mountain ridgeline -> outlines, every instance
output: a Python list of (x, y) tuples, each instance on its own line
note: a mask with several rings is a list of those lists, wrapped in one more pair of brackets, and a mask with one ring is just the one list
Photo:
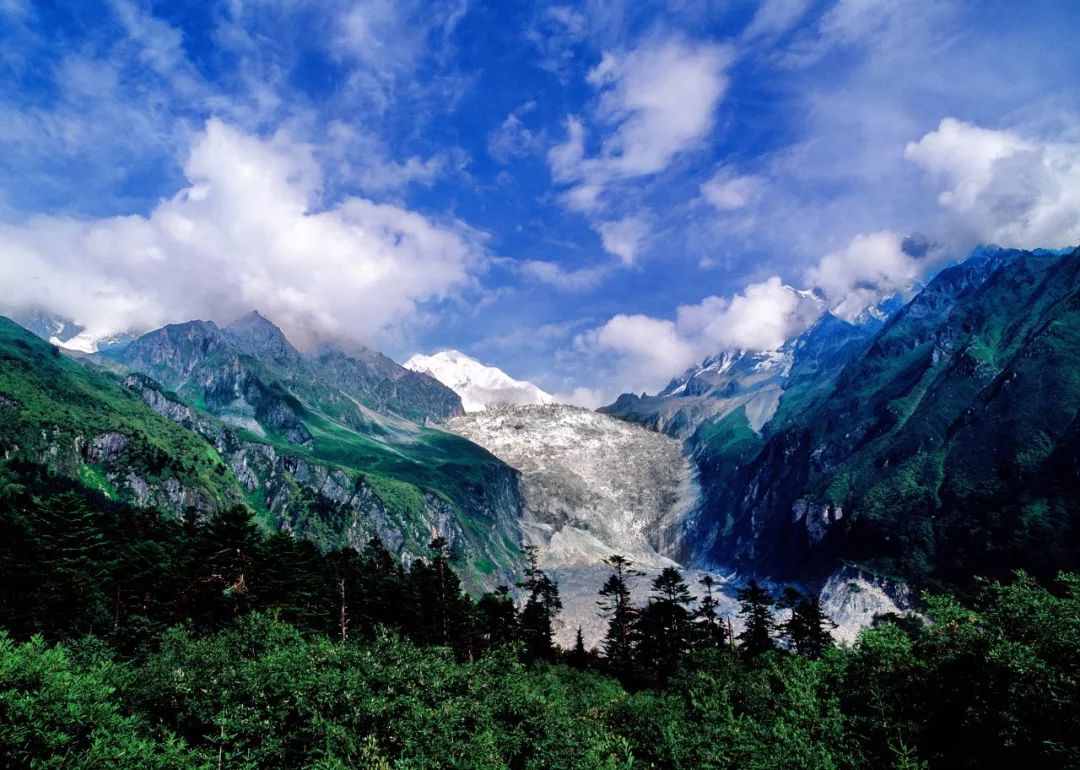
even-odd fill
[(470, 441), (426, 424), (463, 413), (459, 396), (429, 376), (404, 369), (383, 355), (365, 350), (354, 356), (328, 346), (302, 356), (275, 326), (254, 313), (224, 328), (203, 320), (167, 326), (80, 363), (6, 319), (0, 319), (0, 447), (5, 463), (36, 463), (52, 474), (74, 478), (112, 499), (155, 508), (179, 518), (190, 508), (207, 514), (240, 503), (250, 508), (270, 530), (290, 532), (323, 548), (360, 547), (375, 535), (405, 559), (424, 552), (433, 535), (443, 536), (463, 562), (465, 583), (475, 590), (506, 582), (518, 560), (520, 505), (516, 471)]
[(603, 411), (682, 437), (697, 464), (704, 497), (690, 536), (699, 561), (730, 565), (744, 573), (782, 579), (821, 580), (841, 562), (917, 583), (967, 584), (973, 575), (999, 576), (1021, 567), (1043, 576), (1078, 566), (1080, 541), (1080, 249), (1068, 254), (983, 248), (963, 262), (942, 271), (904, 307), (852, 323), (828, 315), (776, 352), (727, 354), (709, 359), (652, 397), (625, 395)]

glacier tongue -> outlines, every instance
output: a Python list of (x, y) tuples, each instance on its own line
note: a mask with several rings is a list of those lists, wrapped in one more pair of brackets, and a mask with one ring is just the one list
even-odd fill
[[(598, 641), (605, 625), (596, 612), (597, 591), (610, 571), (600, 560), (617, 552), (632, 559), (648, 575), (638, 579), (637, 598), (643, 603), (651, 577), (664, 567), (676, 564), (688, 549), (683, 541), (686, 521), (696, 512), (699, 492), (693, 468), (678, 440), (600, 413), (564, 405), (533, 405), (491, 409), (450, 419), (445, 427), (483, 446), (522, 474), (520, 484), (525, 509), (522, 527), (531, 544), (539, 546), (541, 566), (558, 581), (564, 605), (558, 639), (565, 647), (571, 644), (579, 624), (589, 645)], [(694, 589), (700, 573), (686, 571)]]

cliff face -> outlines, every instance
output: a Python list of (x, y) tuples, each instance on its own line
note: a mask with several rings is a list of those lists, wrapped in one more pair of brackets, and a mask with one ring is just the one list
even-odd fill
[(156, 383), (142, 375), (129, 375), (123, 382), (156, 412), (204, 437), (233, 471), (248, 501), (265, 516), (272, 526), (312, 541), (325, 548), (347, 546), (359, 549), (376, 536), (406, 561), (427, 554), (426, 544), (437, 535), (444, 537), (459, 556), (468, 586), (475, 589), (492, 589), (502, 583), (512, 583), (518, 561), (517, 545), (521, 540), (520, 520), (522, 507), (516, 471), (496, 462), (486, 468), (479, 483), (453, 498), (430, 491), (396, 485), (383, 478), (369, 478), (289, 449), (243, 438), (240, 431), (197, 411), (164, 393)]

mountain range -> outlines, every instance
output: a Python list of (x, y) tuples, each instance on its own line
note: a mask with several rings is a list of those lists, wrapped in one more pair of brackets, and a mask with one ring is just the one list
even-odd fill
[(909, 302), (888, 316), (851, 324), (828, 314), (777, 352), (724, 354), (707, 360), (652, 397), (625, 395), (602, 411), (682, 437), (697, 466), (704, 497), (691, 536), (697, 561), (732, 566), (741, 572), (783, 579), (820, 580), (841, 562), (920, 584), (965, 584), (973, 574), (997, 576), (1021, 566), (1043, 576), (1078, 564), (1080, 542), (1080, 250), (1069, 253), (982, 248), (962, 263), (944, 269)]
[[(7, 320), (0, 322), (0, 447), (4, 464), (21, 463), (76, 481), (105, 495), (177, 515), (241, 504), (255, 512), (267, 528), (310, 540), (321, 548), (362, 544), (375, 535), (406, 560), (421, 556), (435, 534), (449, 539), (472, 589), (514, 582), (523, 539), (542, 540), (554, 560), (561, 545), (588, 546), (592, 559), (632, 543), (686, 566), (826, 587), (843, 574), (860, 574), (876, 585), (965, 585), (974, 574), (997, 576), (1020, 566), (1042, 576), (1079, 564), (1080, 537), (1080, 253), (985, 248), (934, 276), (907, 304), (894, 299), (851, 322), (827, 313), (775, 351), (724, 351), (708, 358), (653, 396), (625, 394), (596, 414), (549, 405), (551, 395), (455, 351), (415, 357), (402, 367), (378, 352), (324, 346), (301, 354), (272, 323), (255, 312), (223, 327), (205, 320), (171, 325), (75, 359), (39, 337), (78, 336), (78, 326), (42, 315), (29, 322), (38, 337)], [(609, 416), (667, 434), (685, 450), (697, 502), (630, 515), (631, 528), (614, 526), (657, 491), (684, 483), (644, 483), (646, 477), (682, 479), (687, 459), (645, 441), (623, 441), (620, 425)], [(640, 500), (623, 504), (619, 495), (636, 489)]]
[(465, 574), (475, 589), (505, 582), (519, 559), (520, 500), (516, 472), (480, 447), (432, 424), (463, 412), (459, 396), (429, 376), (413, 372), (370, 350), (352, 356), (328, 346), (302, 356), (274, 325), (255, 312), (223, 328), (202, 320), (168, 326), (78, 362), (10, 321), (0, 320), (0, 399), (4, 412), (0, 443), (6, 462), (32, 462), (50, 473), (78, 479), (109, 497), (155, 508), (179, 517), (189, 508), (205, 512), (236, 504), (248, 506), (272, 530), (289, 531), (322, 547), (361, 546), (375, 535), (406, 559), (427, 553), (426, 545), (436, 534), (446, 538), (469, 568)]

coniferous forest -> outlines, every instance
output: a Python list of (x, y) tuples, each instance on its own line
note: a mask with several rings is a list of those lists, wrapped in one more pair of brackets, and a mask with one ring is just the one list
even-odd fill
[(691, 586), (674, 567), (652, 579), (648, 603), (634, 604), (629, 587), (642, 577), (628, 558), (610, 557), (608, 581), (597, 587), (597, 609), (609, 623), (599, 649), (558, 649), (552, 641), (560, 610), (558, 586), (537, 566), (536, 553), (526, 549), (528, 567), (521, 582), (473, 600), (462, 589), (451, 550), (437, 537), (425, 557), (403, 565), (375, 538), (363, 549), (325, 552), (286, 534), (266, 534), (240, 506), (212, 516), (178, 520), (115, 502), (27, 463), (5, 465), (0, 488), (0, 749), (4, 767), (107, 768), (989, 768), (1066, 768), (1080, 766), (1080, 576), (1066, 573), (1048, 587), (1019, 572), (1006, 582), (985, 582), (963, 599), (924, 595), (924, 617), (882, 617), (851, 646), (835, 647), (817, 600), (789, 589), (774, 603), (773, 594), (751, 581), (739, 594), (742, 622), (734, 640), (716, 609), (711, 578)]

